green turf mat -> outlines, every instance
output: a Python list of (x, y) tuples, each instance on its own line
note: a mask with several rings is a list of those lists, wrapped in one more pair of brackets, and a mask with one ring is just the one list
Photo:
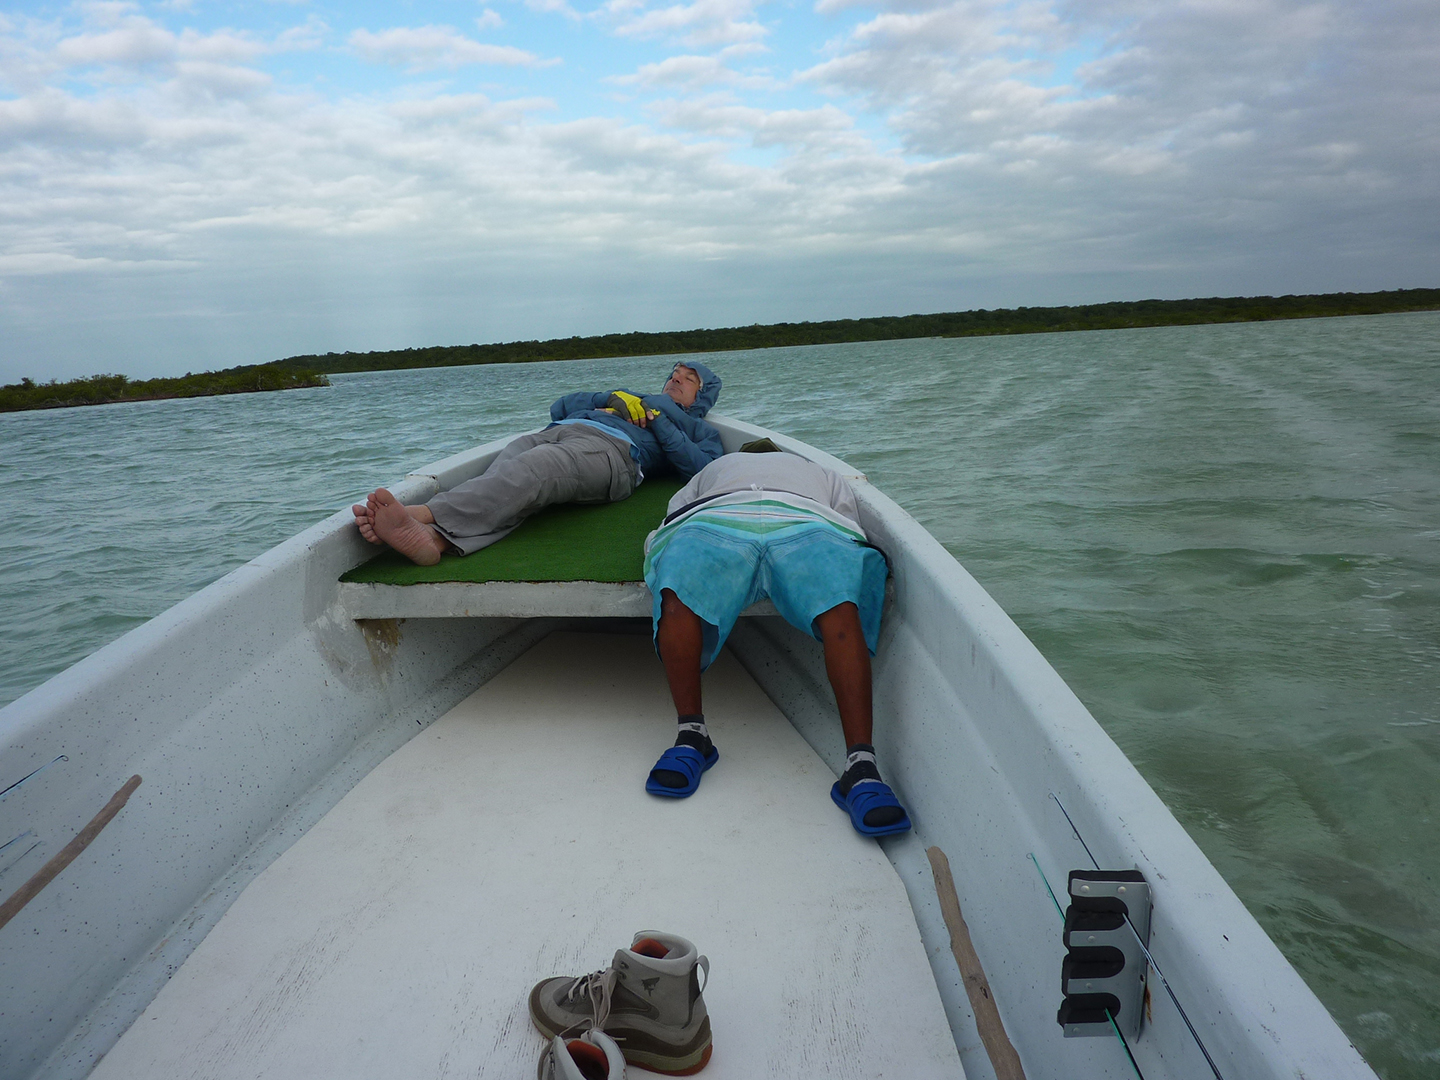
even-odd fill
[(341, 576), (341, 581), (405, 585), (441, 582), (536, 581), (577, 581), (626, 582), (642, 580), (643, 546), (646, 535), (662, 522), (668, 501), (682, 486), (677, 480), (667, 478), (646, 480), (628, 500), (596, 506), (563, 505), (549, 508), (528, 519), (504, 539), (469, 556), (444, 556), (436, 566), (420, 567), (390, 550)]

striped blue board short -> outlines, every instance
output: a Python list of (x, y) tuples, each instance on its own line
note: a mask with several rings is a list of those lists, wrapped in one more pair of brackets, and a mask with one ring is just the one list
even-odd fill
[(703, 621), (701, 670), (708, 668), (722, 648), (740, 614), (753, 603), (768, 597), (787, 622), (819, 639), (812, 624), (817, 616), (846, 601), (856, 604), (868, 650), (873, 656), (877, 648), (888, 568), (883, 555), (827, 521), (814, 519), (771, 522), (769, 527), (758, 527), (753, 515), (726, 514), (727, 507), (714, 512), (702, 510), (679, 525), (646, 558), (645, 579), (653, 595), (652, 635), (658, 633), (663, 589), (669, 589)]

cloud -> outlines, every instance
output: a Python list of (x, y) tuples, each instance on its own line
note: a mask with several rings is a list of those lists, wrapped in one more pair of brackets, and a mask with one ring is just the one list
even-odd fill
[(174, 35), (144, 19), (128, 20), (129, 25), (100, 33), (81, 34), (62, 40), (54, 51), (53, 56), (60, 64), (67, 66), (98, 64), (140, 65), (172, 60), (177, 56), (179, 41)]
[(287, 29), (268, 42), (251, 34), (224, 29), (203, 33), (187, 28), (177, 33), (132, 11), (132, 5), (108, 3), (84, 6), (88, 24), (79, 32), (64, 34), (55, 26), (32, 22), (19, 35), (13, 26), (0, 41), (8, 82), (25, 89), (45, 84), (57, 72), (97, 82), (133, 82), (148, 71), (217, 83), (222, 76), (233, 86), (256, 81), (240, 70), (269, 54), (316, 47), (327, 28), (314, 16), (303, 25)]
[(681, 55), (670, 57), (660, 62), (642, 65), (636, 72), (628, 75), (611, 77), (610, 81), (618, 85), (652, 88), (662, 87), (694, 90), (716, 85), (722, 85), (753, 89), (774, 89), (780, 86), (778, 80), (768, 76), (744, 75), (728, 67), (719, 56)]
[(274, 42), (274, 48), (276, 52), (291, 51), (304, 51), (320, 48), (330, 28), (321, 18), (311, 14), (304, 24), (288, 28), (277, 35)]
[(236, 97), (258, 93), (270, 87), (273, 79), (267, 74), (249, 67), (203, 61), (181, 61), (175, 67), (177, 80), (188, 88), (206, 93), (216, 97)]
[[(317, 18), (278, 33), (183, 30), (110, 3), (52, 23), (14, 17), (0, 32), (0, 69), (13, 92), (0, 99), (0, 249), (5, 255), (0, 325), (33, 311), (37, 335), (62, 333), (72, 276), (91, 291), (143, 277), (128, 303), (153, 314), (197, 281), (262, 322), (304, 290), (351, 277), (356, 259), (423, 278), (429, 266), (503, 266), (565, 307), (564, 285), (593, 271), (596, 319), (631, 310), (610, 286), (615, 266), (653, 265), (651, 316), (670, 326), (667, 283), (687, 266), (727, 261), (759, 280), (778, 259), (808, 261), (810, 280), (875, 280), (846, 294), (855, 311), (955, 306), (1040, 302), (1034, 283), (1066, 274), (1072, 290), (1045, 299), (1221, 293), (1433, 284), (1440, 268), (1440, 31), (1421, 2), (1384, 0), (1364, 11), (1301, 0), (1196, 0), (1164, 7), (1119, 0), (1074, 6), (1048, 0), (897, 0), (856, 10), (832, 4), (815, 21), (830, 38), (800, 49), (778, 39), (748, 0), (650, 6), (643, 0), (612, 0), (565, 31), (600, 38), (611, 64), (574, 63), (552, 84), (526, 77), (525, 95), (450, 93), (361, 63), (427, 71), (476, 64), (541, 67), (535, 53), (481, 42), (445, 25), (332, 32), (349, 45), (326, 59), (350, 67), (346, 92), (289, 83), (276, 51), (321, 45), (333, 33)], [(412, 343), (430, 341), (443, 313), (418, 289)], [(1011, 293), (941, 292), (938, 282), (1010, 282)], [(336, 327), (384, 317), (334, 298)], [(777, 317), (820, 316), (817, 306), (785, 314), (783, 293), (763, 298)], [(719, 309), (687, 309), (682, 321), (717, 322)], [(741, 58), (768, 47), (764, 71), (747, 70)], [(582, 65), (598, 84), (575, 92)], [(753, 295), (737, 275), (730, 296)], [(560, 332), (539, 324), (506, 332)], [(631, 60), (643, 37), (647, 63)]]
[[(1331, 237), (1387, 205), (1403, 205), (1405, 221), (1433, 220), (1434, 189), (1423, 179), (1440, 156), (1440, 82), (1435, 33), (1417, 33), (1419, 7), (1361, 18), (1291, 0), (1157, 9), (1118, 0), (1079, 11), (1033, 0), (1017, 5), (967, 0), (949, 3), (897, 3), (857, 18), (829, 43), (827, 57), (791, 78), (738, 72), (727, 58), (755, 42), (735, 41), (713, 53), (685, 51), (612, 77), (612, 83), (672, 95), (649, 106), (656, 128), (602, 116), (560, 124), (543, 118), (558, 103), (425, 93), (399, 102), (380, 95), (333, 102), (277, 88), (257, 62), (295, 31), (266, 42), (239, 32), (170, 32), (121, 5), (105, 5), (86, 30), (32, 43), (32, 62), (164, 68), (164, 80), (83, 95), (46, 85), (0, 103), (0, 134), (12, 141), (8, 175), (49, 176), (46, 187), (4, 180), (0, 227), (126, 238), (187, 259), (192, 231), (262, 227), (325, 235), (396, 230), (477, 236), (600, 237), (625, 245), (716, 244), (729, 250), (766, 242), (747, 220), (804, 232), (816, 206), (847, 207), (813, 242), (881, 246), (921, 242), (1032, 266), (1078, 257), (1100, 263), (1128, 245), (1138, 262), (1193, 257), (1198, 250), (1239, 250), (1259, 232), (1289, 236), (1305, 222)], [(349, 45), (369, 60), (416, 70), (475, 64), (540, 64), (534, 53), (476, 41), (447, 26), (353, 31)], [(746, 0), (651, 8), (639, 0), (614, 0), (603, 10), (615, 33), (678, 38), (759, 23)], [(829, 94), (830, 104), (779, 107), (767, 94), (799, 86)], [(750, 219), (710, 219), (715, 202), (746, 205)], [(763, 166), (734, 164), (743, 147), (779, 152)], [(101, 187), (112, 191), (114, 213), (107, 222), (99, 208)], [(1374, 123), (1377, 101), (1396, 123)]]
[[(72, 166), (78, 166), (86, 149), (103, 157), (115, 148), (133, 145), (144, 138), (149, 126), (140, 112), (130, 103), (115, 100), (89, 101), (55, 89), (46, 90), (11, 100), (0, 100), (0, 137), (13, 147), (6, 155), (7, 175), (13, 177), (14, 170), (33, 160), (38, 153), (52, 152)], [(34, 202), (36, 193), (31, 192), (29, 201)], [(75, 161), (67, 160), (73, 153)]]
[(30, 277), (38, 275), (111, 272), (116, 271), (145, 270), (153, 271), (184, 268), (196, 265), (195, 263), (172, 260), (120, 260), (102, 257), (80, 258), (61, 252), (0, 253), (0, 278), (13, 276)]
[[(1216, 1), (1156, 7), (1122, 0), (1082, 9), (961, 2), (935, 5), (898, 4), (856, 25), (832, 46), (832, 57), (802, 73), (801, 78), (882, 118), (908, 155), (937, 162), (935, 176), (964, 176), (968, 192), (984, 193), (992, 231), (1002, 235), (1001, 222), (1025, 209), (1059, 242), (1078, 233), (1060, 206), (1089, 206), (1095, 237), (1128, 235), (1133, 244), (1172, 259), (1222, 241), (1240, 251), (1262, 230), (1284, 236), (1306, 217), (1322, 232), (1344, 231), (1359, 206), (1387, 184), (1419, 196), (1423, 165), (1440, 151), (1440, 57), (1434, 30), (1418, 31), (1419, 6), (1386, 5), (1388, 17), (1298, 0), (1262, 0), (1242, 5)], [(1089, 52), (1059, 83), (1052, 79), (1059, 57)], [(1386, 99), (1386, 123), (1374, 124), (1375, 97)]]
[(717, 138), (745, 141), (759, 148), (784, 147), (850, 155), (852, 162), (877, 156), (868, 139), (858, 132), (851, 116), (832, 104), (815, 109), (769, 110), (712, 99), (674, 100), (660, 104), (655, 111), (669, 126)]
[(404, 67), (414, 71), (444, 67), (453, 68), (473, 64), (516, 66), (534, 66), (546, 63), (534, 54), (515, 47), (482, 43), (466, 37), (450, 26), (428, 25), (417, 27), (399, 27), (377, 32), (359, 29), (349, 34), (348, 42), (358, 55), (369, 61)]
[(88, 21), (99, 24), (115, 24), (138, 9), (139, 5), (131, 0), (81, 0), (74, 4), (75, 9), (84, 13)]
[(800, 74), (801, 79), (866, 101), (872, 110), (886, 116), (915, 152), (938, 156), (973, 149), (977, 142), (1053, 129), (1071, 88), (1040, 85), (1046, 52), (1057, 51), (1069, 43), (1063, 33), (1036, 34), (1033, 26), (1018, 27), (1008, 21), (1006, 8), (977, 0), (965, 0), (933, 7), (884, 12), (854, 27), (828, 60)]
[(489, 8), (485, 8), (480, 16), (474, 20), (476, 27), (481, 30), (493, 29), (503, 27), (505, 23), (504, 19), (496, 12)]
[(525, 6), (528, 10), (540, 13), (558, 13), (575, 22), (581, 21), (584, 17), (581, 13), (564, 0), (523, 0)]
[(602, 9), (613, 20), (616, 34), (629, 37), (678, 41), (689, 47), (713, 47), (760, 41), (769, 32), (754, 17), (755, 0), (697, 0), (693, 3), (654, 8), (644, 6), (643, 0), (609, 0)]

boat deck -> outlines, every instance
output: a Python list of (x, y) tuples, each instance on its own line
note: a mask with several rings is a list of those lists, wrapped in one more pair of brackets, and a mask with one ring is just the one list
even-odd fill
[(690, 937), (711, 960), (712, 980), (705, 993), (715, 1035), (709, 1080), (765, 1077), (961, 1077), (963, 1072), (904, 889), (878, 845), (856, 835), (827, 797), (834, 776), (728, 652), (706, 675), (707, 714), (722, 757), (692, 799), (662, 801), (643, 792), (644, 772), (673, 734), (673, 715), (660, 666), (644, 636), (554, 634), (389, 757), (252, 883), (92, 1074), (98, 1080), (171, 1077), (266, 1078), (520, 1077), (532, 1074), (544, 1041), (527, 1018), (526, 995), (535, 980), (602, 968), (636, 930), (660, 929)]
[(567, 504), (551, 506), (528, 518), (505, 538), (468, 556), (446, 555), (434, 566), (418, 566), (397, 553), (387, 550), (341, 576), (343, 582), (395, 585), (410, 585), (461, 582), (636, 582), (643, 579), (644, 542), (648, 533), (662, 524), (669, 500), (682, 485), (671, 477), (650, 478), (628, 498), (614, 503), (591, 505)]
[(347, 616), (356, 619), (475, 617), (642, 617), (650, 615), (651, 597), (643, 581), (644, 541), (649, 532), (661, 524), (670, 498), (682, 486), (675, 478), (659, 477), (642, 484), (628, 499), (606, 505), (554, 505), (532, 516), (501, 541), (468, 556), (446, 555), (435, 566), (421, 567), (388, 550), (340, 576), (339, 597)]
[[(644, 541), (663, 521), (669, 500), (682, 486), (672, 476), (649, 479), (626, 500), (606, 505), (553, 505), (526, 520), (503, 540), (467, 556), (446, 555), (435, 566), (421, 567), (389, 550), (341, 575), (338, 596), (345, 615), (352, 619), (452, 618), (457, 617), (651, 617), (652, 599), (643, 579)], [(775, 615), (773, 604), (764, 599), (745, 613), (751, 615)]]

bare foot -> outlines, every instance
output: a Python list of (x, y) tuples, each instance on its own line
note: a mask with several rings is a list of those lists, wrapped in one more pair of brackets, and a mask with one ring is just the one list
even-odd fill
[(367, 505), (354, 504), (351, 509), (355, 517), (357, 527), (363, 538), (372, 543), (382, 546), (384, 542), (374, 533), (374, 515)]
[(366, 504), (374, 506), (373, 531), (379, 539), (419, 565), (435, 565), (448, 546), (445, 540), (431, 527), (418, 521), (387, 489), (379, 488), (371, 495)]
[[(435, 523), (434, 516), (425, 504), (405, 505), (404, 510), (412, 517), (423, 524), (430, 525)], [(372, 493), (367, 499), (366, 509), (373, 526), (373, 521), (378, 505), (376, 494)], [(360, 508), (352, 507), (356, 512), (358, 517)]]
[[(352, 505), (352, 512), (355, 516), (357, 528), (364, 539), (371, 543), (385, 547), (385, 541), (375, 532), (375, 518), (379, 503), (374, 492), (367, 499), (367, 503), (363, 505), (359, 504)], [(404, 511), (418, 522), (427, 525), (434, 524), (434, 516), (424, 504), (404, 506)]]

